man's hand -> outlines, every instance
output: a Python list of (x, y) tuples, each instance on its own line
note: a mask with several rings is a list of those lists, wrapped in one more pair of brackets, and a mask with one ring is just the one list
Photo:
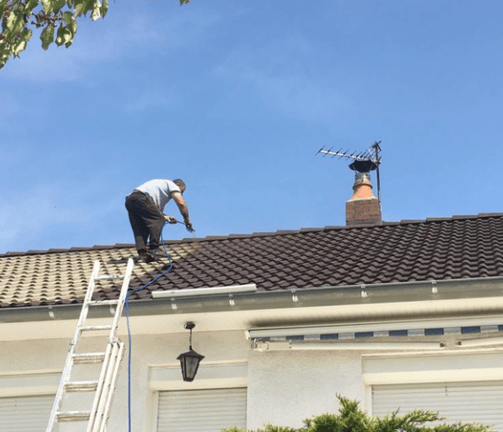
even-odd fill
[(185, 224), (187, 231), (192, 233), (193, 232), (195, 231), (190, 220), (186, 219), (188, 220), (185, 220)]
[(165, 220), (169, 223), (172, 224), (176, 224), (177, 222), (176, 218), (172, 216), (168, 215), (164, 215)]

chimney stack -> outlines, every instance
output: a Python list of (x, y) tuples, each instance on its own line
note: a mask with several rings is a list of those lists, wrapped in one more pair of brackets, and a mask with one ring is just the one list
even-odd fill
[(382, 222), (381, 212), (378, 199), (373, 194), (372, 189), (372, 185), (370, 181), (370, 172), (357, 172), (355, 176), (355, 182), (353, 186), (353, 196), (346, 203), (346, 226), (356, 226), (366, 224), (373, 224)]

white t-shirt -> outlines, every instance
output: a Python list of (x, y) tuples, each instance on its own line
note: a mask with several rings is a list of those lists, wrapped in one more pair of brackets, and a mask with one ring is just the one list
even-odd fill
[(136, 188), (135, 190), (139, 191), (151, 197), (160, 210), (163, 212), (165, 206), (170, 199), (170, 194), (173, 192), (181, 192), (179, 187), (173, 182), (169, 180), (156, 179), (147, 182)]

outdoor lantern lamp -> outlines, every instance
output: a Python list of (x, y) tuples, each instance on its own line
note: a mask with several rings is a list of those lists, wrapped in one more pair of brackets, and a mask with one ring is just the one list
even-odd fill
[(192, 331), (195, 326), (194, 322), (187, 322), (184, 326), (184, 328), (190, 330), (189, 345), (189, 351), (181, 354), (176, 359), (180, 360), (182, 372), (183, 380), (189, 382), (193, 381), (198, 370), (199, 364), (204, 357), (196, 352), (192, 348)]

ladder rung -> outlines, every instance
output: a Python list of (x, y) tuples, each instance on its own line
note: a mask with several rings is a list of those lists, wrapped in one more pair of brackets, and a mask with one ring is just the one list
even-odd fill
[(86, 353), (74, 354), (73, 357), (74, 363), (97, 363), (102, 362), (104, 361), (105, 353), (97, 352), (99, 353)]
[(98, 381), (77, 381), (73, 382), (69, 382), (65, 384), (65, 390), (68, 392), (75, 392), (94, 391), (96, 390), (98, 385)]
[(112, 329), (112, 325), (100, 325), (98, 326), (85, 326), (81, 327), (81, 331), (93, 331), (104, 330), (108, 330)]
[(62, 411), (64, 412), (60, 412), (56, 413), (56, 417), (58, 421), (85, 421), (89, 420), (90, 416), (90, 412), (88, 411)]
[(95, 280), (109, 280), (120, 279), (124, 279), (125, 275), (123, 274), (119, 275), (104, 275), (95, 277)]
[(92, 306), (109, 305), (115, 305), (119, 303), (119, 300), (116, 300), (115, 298), (115, 300), (91, 301), (90, 300), (88, 304)]

